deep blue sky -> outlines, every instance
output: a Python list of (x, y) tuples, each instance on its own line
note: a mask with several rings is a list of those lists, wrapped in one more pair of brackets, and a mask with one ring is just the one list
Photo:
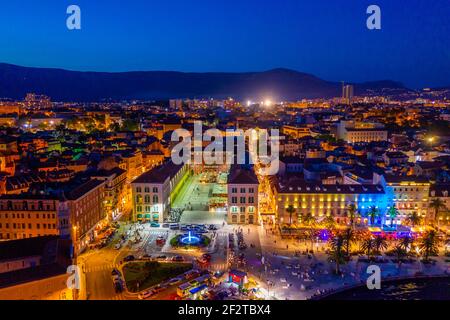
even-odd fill
[[(314, 74), (328, 80), (361, 81), (387, 79), (398, 80), (411, 87), (450, 85), (450, 0), (194, 0), (29, 0), (13, 1), (2, 0), (0, 4), (0, 61), (27, 66), (57, 67), (75, 70), (112, 71), (145, 70), (212, 71), (259, 71), (279, 67), (285, 67)], [(366, 7), (371, 4), (380, 5), (382, 12), (382, 31), (369, 31), (366, 27)], [(82, 31), (69, 31), (66, 27), (66, 7), (71, 4), (80, 5), (82, 13)]]

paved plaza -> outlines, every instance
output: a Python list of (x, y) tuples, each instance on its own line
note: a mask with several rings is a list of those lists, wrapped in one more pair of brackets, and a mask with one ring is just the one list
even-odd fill
[(184, 210), (179, 223), (186, 224), (222, 224), (225, 218), (226, 211), (220, 210), (209, 211), (209, 202), (213, 197), (214, 190), (224, 190), (221, 185), (214, 183), (204, 183), (200, 182), (200, 175), (191, 175), (185, 182), (178, 195), (174, 201), (173, 206), (175, 208), (180, 208)]

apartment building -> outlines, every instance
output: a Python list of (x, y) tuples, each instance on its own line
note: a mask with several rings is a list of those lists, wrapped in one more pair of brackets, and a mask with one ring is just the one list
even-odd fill
[(69, 221), (70, 231), (72, 241), (76, 253), (82, 252), (87, 246), (91, 242), (96, 238), (97, 232), (108, 222), (106, 212), (104, 209), (104, 196), (106, 181), (93, 179), (79, 185), (72, 189), (64, 192), (64, 196), (65, 200), (60, 207), (59, 212), (60, 219)]
[(130, 206), (127, 202), (127, 193), (126, 184), (127, 172), (120, 168), (116, 167), (109, 170), (100, 170), (95, 173), (92, 177), (93, 179), (97, 179), (105, 182), (104, 193), (104, 207), (108, 221), (113, 221), (119, 218), (122, 214), (127, 212)]
[(259, 224), (258, 195), (259, 182), (253, 170), (254, 169), (246, 169), (238, 165), (233, 165), (230, 170), (227, 182), (228, 202), (227, 222), (231, 224)]
[(58, 217), (59, 199), (55, 196), (38, 196), (25, 194), (23, 195), (4, 195), (0, 197), (0, 240), (12, 240), (60, 234), (60, 226)]
[(169, 213), (172, 202), (179, 190), (183, 181), (188, 177), (190, 170), (188, 164), (179, 165), (175, 165), (171, 160), (163, 164), (148, 171), (140, 176), (131, 183), (133, 207), (133, 217), (134, 221), (150, 221), (162, 223)]
[[(423, 218), (427, 217), (429, 203), (430, 187), (430, 182), (426, 178), (411, 176), (392, 176), (386, 175), (382, 180), (383, 185), (386, 192), (387, 204), (388, 209), (393, 206), (397, 207), (398, 215), (394, 219), (394, 224), (401, 224), (411, 213), (416, 213)], [(390, 217), (386, 216), (386, 223), (390, 224)]]
[[(381, 185), (330, 185), (306, 183), (305, 181), (293, 179), (289, 180), (284, 180), (281, 178), (274, 178), (272, 181), (272, 202), (275, 209), (276, 221), (281, 224), (286, 223), (297, 223), (302, 215), (310, 213), (318, 219), (330, 215), (334, 217), (337, 223), (344, 224), (349, 224), (349, 218), (347, 214), (347, 209), (350, 204), (354, 204), (361, 215), (356, 222), (368, 224), (367, 213), (373, 205), (378, 209), (380, 213), (385, 213), (387, 204), (384, 190)], [(295, 210), (295, 213), (291, 215), (287, 210), (291, 204)]]

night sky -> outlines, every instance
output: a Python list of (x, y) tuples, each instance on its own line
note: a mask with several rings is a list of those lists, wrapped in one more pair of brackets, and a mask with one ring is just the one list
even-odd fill
[[(70, 0), (33, 0), (11, 1), (3, 0), (0, 4), (0, 62), (39, 67), (56, 67), (77, 70), (108, 71), (153, 70), (168, 70), (202, 72), (211, 71), (261, 71), (279, 67), (289, 68), (314, 74), (326, 80), (355, 82), (388, 79), (400, 81), (411, 88), (450, 86), (450, 0), (444, 0), (197, 0)], [(71, 4), (80, 5), (82, 15), (82, 31), (69, 31), (66, 27), (66, 7)], [(371, 4), (380, 5), (382, 12), (382, 31), (371, 31), (366, 28), (366, 8)]]

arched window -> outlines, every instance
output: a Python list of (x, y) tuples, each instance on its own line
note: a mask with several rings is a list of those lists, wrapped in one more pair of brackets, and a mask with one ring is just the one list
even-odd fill
[(159, 198), (158, 200), (158, 195), (153, 195), (153, 204), (157, 204), (159, 201), (158, 202)]
[(150, 203), (150, 196), (149, 195), (145, 195), (145, 199), (144, 197), (145, 201), (145, 203)]

